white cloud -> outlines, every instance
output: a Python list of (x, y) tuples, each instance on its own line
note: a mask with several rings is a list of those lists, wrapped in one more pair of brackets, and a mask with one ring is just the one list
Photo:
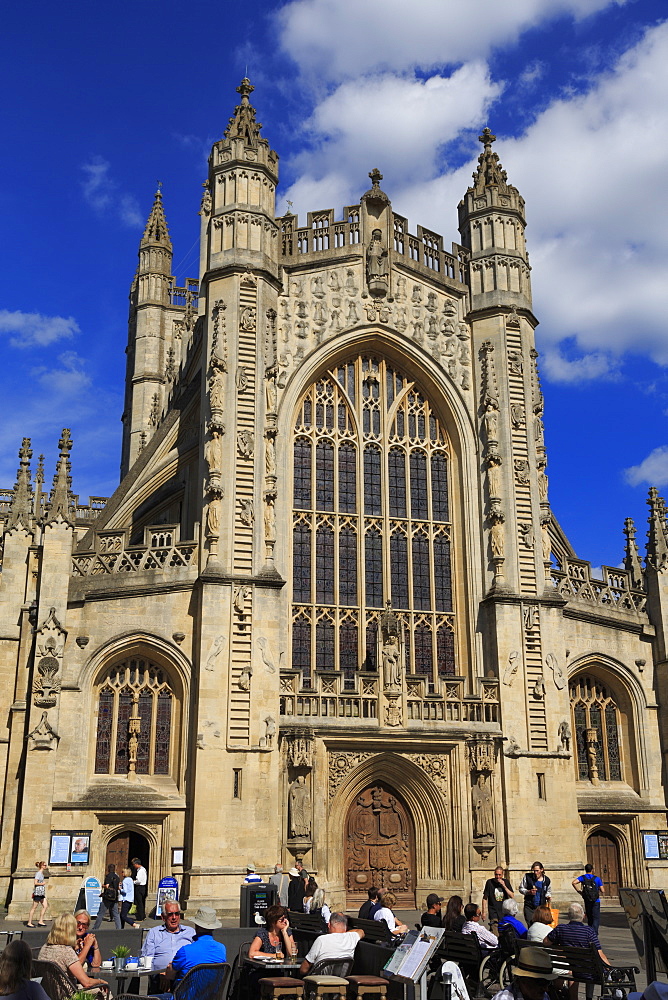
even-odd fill
[(661, 446), (654, 449), (640, 464), (625, 469), (625, 478), (630, 485), (637, 486), (643, 483), (658, 487), (662, 487), (668, 483), (668, 446)]
[(111, 164), (101, 156), (93, 156), (81, 168), (85, 176), (82, 185), (82, 189), (85, 201), (96, 211), (101, 214), (109, 213), (115, 215), (122, 224), (132, 228), (142, 227), (143, 220), (138, 203), (133, 196), (120, 191), (118, 182), (111, 176)]
[(59, 366), (41, 367), (33, 370), (32, 375), (40, 382), (41, 386), (49, 391), (53, 396), (76, 400), (82, 392), (91, 385), (91, 379), (85, 370), (85, 360), (74, 351), (67, 351), (59, 355), (57, 359)]
[(296, 62), (301, 72), (320, 81), (334, 81), (390, 69), (400, 72), (417, 67), (427, 70), (486, 57), (492, 49), (515, 41), (520, 33), (559, 16), (569, 16), (580, 19), (624, 0), (515, 0), (511, 3), (495, 3), (488, 0), (401, 0), (384, 0), (382, 6), (363, 0), (293, 0), (278, 13), (281, 44)]
[(574, 358), (568, 358), (557, 348), (551, 347), (544, 352), (541, 359), (541, 371), (551, 382), (572, 383), (579, 383), (598, 379), (615, 377), (617, 373), (617, 367), (615, 361), (609, 355), (602, 352), (594, 352)]
[(0, 310), (0, 333), (11, 334), (9, 344), (13, 347), (24, 348), (38, 346), (46, 346), (61, 339), (69, 338), (81, 331), (74, 317), (47, 316), (37, 313), (30, 313), (19, 311)]

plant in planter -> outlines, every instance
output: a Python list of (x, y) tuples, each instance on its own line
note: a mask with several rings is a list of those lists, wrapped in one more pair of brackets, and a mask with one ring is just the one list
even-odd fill
[(111, 953), (114, 958), (116, 971), (122, 971), (126, 959), (130, 956), (131, 950), (129, 946), (125, 945), (118, 945), (116, 948), (112, 949)]
[(95, 1000), (95, 994), (91, 992), (84, 990), (79, 990), (74, 993), (69, 1000)]

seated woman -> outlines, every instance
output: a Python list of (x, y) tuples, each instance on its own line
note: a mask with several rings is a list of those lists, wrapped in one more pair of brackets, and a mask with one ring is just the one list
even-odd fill
[(462, 897), (457, 895), (453, 895), (447, 901), (445, 913), (443, 919), (443, 926), (446, 931), (452, 931), (461, 932), (466, 920), (464, 913), (464, 905)]
[(76, 921), (73, 913), (60, 913), (54, 920), (45, 944), (41, 948), (38, 956), (39, 960), (52, 962), (60, 967), (67, 975), (71, 982), (73, 991), (81, 987), (92, 992), (100, 997), (108, 997), (108, 985), (104, 980), (90, 977), (85, 972), (75, 951), (76, 935)]
[(0, 955), (0, 995), (7, 1000), (50, 1000), (40, 984), (31, 981), (32, 969), (32, 954), (29, 945), (24, 940), (14, 940), (9, 943)]
[(287, 909), (280, 905), (273, 905), (266, 910), (265, 917), (266, 923), (264, 927), (258, 927), (256, 935), (250, 946), (248, 955), (249, 959), (268, 957), (275, 957), (280, 954), (286, 957), (297, 955), (297, 946), (292, 936), (292, 932), (289, 926), (288, 913)]
[(532, 922), (528, 929), (527, 937), (530, 942), (541, 943), (547, 935), (552, 929), (551, 925), (553, 917), (550, 907), (546, 905), (541, 905), (534, 910)]
[(517, 902), (513, 899), (505, 899), (502, 905), (502, 915), (498, 925), (499, 936), (501, 936), (503, 929), (509, 927), (513, 929), (518, 938), (526, 938), (527, 934), (527, 927), (516, 917), (519, 910)]
[(313, 876), (310, 876), (306, 882), (303, 903), (303, 911), (306, 913), (310, 912), (312, 899), (315, 892), (318, 888), (318, 885)]
[(323, 922), (323, 929), (326, 933), (328, 923), (331, 915), (331, 911), (325, 900), (325, 894), (323, 889), (317, 888), (311, 898), (309, 910), (310, 914), (316, 914), (320, 915)]
[(87, 910), (82, 909), (75, 912), (76, 928), (76, 937), (75, 950), (83, 967), (87, 963), (95, 968), (99, 968), (101, 964), (101, 955), (98, 943), (95, 935), (90, 932), (90, 927), (91, 917)]
[(382, 897), (382, 907), (376, 911), (373, 919), (377, 921), (385, 920), (392, 935), (399, 935), (407, 932), (408, 929), (406, 925), (397, 921), (394, 915), (393, 908), (396, 904), (396, 897), (394, 893), (390, 892), (385, 892)]

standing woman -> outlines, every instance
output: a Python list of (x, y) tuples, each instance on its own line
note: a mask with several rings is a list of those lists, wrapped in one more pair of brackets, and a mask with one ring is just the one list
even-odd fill
[(548, 905), (551, 897), (551, 880), (545, 873), (544, 865), (537, 861), (532, 864), (531, 870), (524, 875), (519, 886), (519, 891), (524, 897), (524, 913), (525, 923), (529, 926), (532, 922), (535, 909), (539, 906)]
[(46, 896), (45, 872), (48, 864), (44, 861), (40, 861), (35, 863), (37, 870), (35, 875), (32, 896), (33, 901), (28, 918), (27, 926), (32, 927), (36, 926), (32, 922), (36, 908), (41, 904), (42, 908), (38, 925), (45, 926), (44, 918), (48, 907), (48, 902)]
[(133, 926), (141, 926), (141, 924), (133, 918), (128, 915), (130, 909), (134, 902), (134, 890), (133, 869), (126, 868), (122, 870), (124, 875), (120, 890), (121, 908), (120, 914), (121, 928), (127, 923)]

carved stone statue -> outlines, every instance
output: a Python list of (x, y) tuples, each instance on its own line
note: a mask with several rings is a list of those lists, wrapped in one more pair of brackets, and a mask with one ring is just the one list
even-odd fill
[(490, 399), (486, 405), (485, 415), (484, 416), (486, 435), (488, 441), (498, 441), (498, 409)]
[(222, 410), (224, 405), (224, 379), (222, 373), (217, 371), (211, 379), (209, 389), (209, 397), (211, 410)]
[(290, 787), (289, 796), (289, 829), (290, 837), (295, 838), (301, 837), (306, 838), (310, 837), (311, 824), (310, 819), (310, 798), (309, 791), (306, 785), (304, 776), (300, 775), (295, 780)]
[(266, 433), (265, 460), (265, 474), (268, 476), (276, 476), (276, 469), (275, 446), (274, 434), (270, 433)]
[(238, 680), (238, 687), (243, 691), (248, 692), (251, 686), (252, 666), (249, 664), (244, 666)]
[(567, 720), (563, 720), (559, 725), (558, 730), (558, 736), (561, 749), (565, 751), (570, 751), (571, 735), (571, 731), (570, 726)]
[(242, 309), (239, 322), (240, 329), (244, 331), (252, 331), (255, 329), (256, 321), (256, 308), (248, 306)]
[(400, 652), (398, 640), (396, 637), (390, 637), (388, 641), (384, 641), (382, 647), (382, 658), (384, 685), (386, 689), (401, 688), (401, 675)]
[(214, 499), (209, 504), (207, 509), (206, 532), (209, 537), (218, 537), (220, 532), (221, 508), (221, 501), (218, 499)]
[(380, 230), (376, 229), (372, 233), (372, 238), (367, 253), (367, 275), (370, 284), (377, 282), (387, 283), (387, 269), (386, 252), (382, 243), (382, 235)]
[(489, 493), (489, 497), (502, 498), (502, 481), (501, 469), (502, 461), (501, 456), (496, 453), (491, 453), (488, 458), (488, 472), (487, 472)]
[(204, 453), (210, 474), (216, 473), (220, 473), (222, 468), (222, 460), (221, 433), (218, 427), (212, 426), (210, 430), (210, 437), (206, 442), (204, 448)]
[(491, 796), (486, 775), (482, 772), (478, 774), (476, 783), (472, 789), (473, 838), (494, 837), (494, 822)]
[(267, 413), (275, 413), (277, 409), (277, 368), (273, 367), (267, 369), (265, 376), (265, 385), (266, 407)]

